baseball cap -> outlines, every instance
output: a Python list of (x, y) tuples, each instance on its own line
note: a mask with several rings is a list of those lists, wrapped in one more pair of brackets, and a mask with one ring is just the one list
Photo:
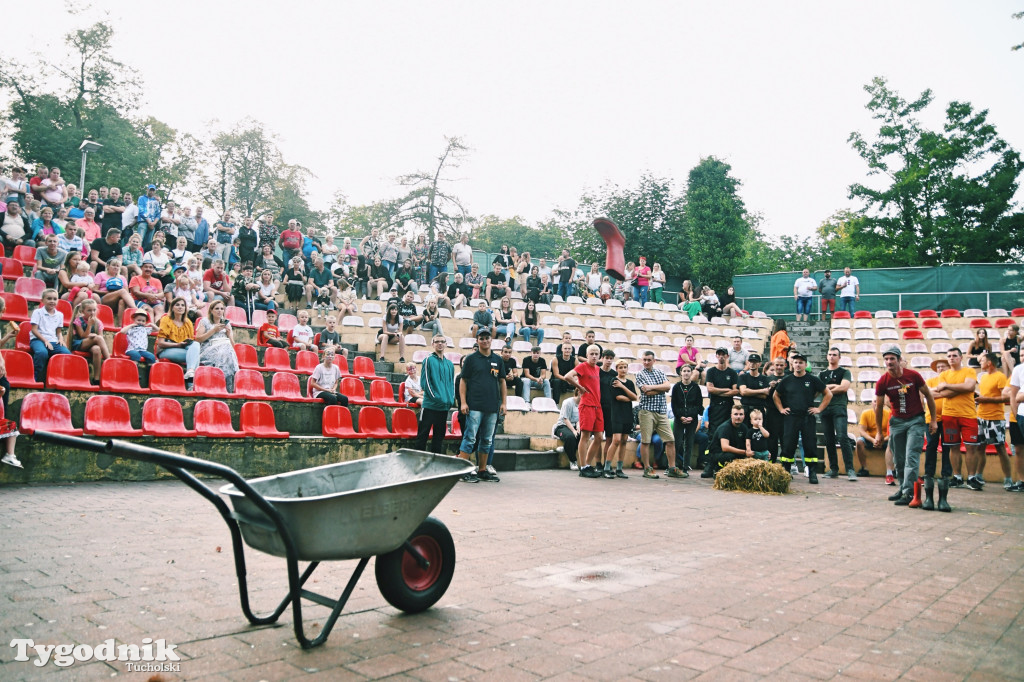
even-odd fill
[(893, 346), (884, 350), (882, 354), (883, 356), (888, 355), (893, 355), (901, 359), (902, 353), (901, 349), (897, 346)]
[(173, 273), (176, 273), (180, 271), (187, 271), (187, 269), (185, 265), (179, 264), (173, 268)]
[(804, 361), (806, 362), (807, 361), (807, 357), (803, 354), (798, 352), (791, 354), (790, 358), (796, 360), (794, 359), (799, 359)]
[(748, 361), (751, 362), (761, 362), (761, 359), (762, 360), (760, 355), (755, 353), (753, 353), (748, 356)]
[(157, 187), (153, 184), (149, 184), (148, 186), (147, 184), (147, 190), (151, 189), (155, 190), (156, 188)]
[(489, 328), (480, 328), (476, 334), (477, 338), (479, 338), (485, 336), (490, 337), (491, 335)]
[(727, 348), (723, 347), (718, 347), (715, 352), (716, 352), (716, 356), (718, 354), (724, 354), (728, 355), (729, 354), (729, 350)]

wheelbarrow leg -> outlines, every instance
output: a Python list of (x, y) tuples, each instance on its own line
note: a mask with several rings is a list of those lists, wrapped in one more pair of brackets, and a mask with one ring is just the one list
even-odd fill
[[(297, 585), (293, 584), (291, 598), (293, 606), (295, 636), (304, 650), (316, 647), (325, 642), (369, 561), (370, 557), (365, 557), (360, 560), (354, 572), (340, 597), (336, 601), (304, 589), (301, 586), (309, 576), (318, 564), (314, 562), (307, 570)], [(319, 635), (311, 640), (305, 636), (302, 622), (301, 605), (301, 598), (305, 598), (332, 609)], [(289, 561), (289, 575), (293, 575), (291, 561)]]

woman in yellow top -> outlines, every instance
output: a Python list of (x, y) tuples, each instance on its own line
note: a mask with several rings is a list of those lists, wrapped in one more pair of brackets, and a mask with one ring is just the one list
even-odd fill
[(192, 321), (187, 316), (187, 302), (181, 297), (172, 300), (168, 313), (162, 316), (159, 322), (159, 329), (155, 347), (158, 358), (184, 366), (186, 370), (186, 379), (191, 377), (199, 364), (200, 354), (200, 346), (195, 340), (195, 335)]
[(775, 330), (772, 335), (770, 343), (770, 358), (773, 360), (780, 357), (786, 359), (790, 348), (795, 346), (791, 341), (786, 330), (785, 321), (780, 319), (776, 321)]

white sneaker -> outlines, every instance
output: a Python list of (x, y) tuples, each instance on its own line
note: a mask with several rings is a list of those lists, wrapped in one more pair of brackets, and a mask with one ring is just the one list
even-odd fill
[(18, 468), (23, 468), (22, 464), (14, 454), (5, 454), (0, 461), (5, 464)]
[(187, 381), (192, 380), (194, 377), (194, 370), (190, 370), (184, 373), (184, 380)]
[(578, 471), (579, 469), (577, 462), (570, 462), (569, 466), (571, 471)]
[(495, 469), (492, 465), (486, 465), (486, 470), (490, 473), (494, 475), (498, 475)]

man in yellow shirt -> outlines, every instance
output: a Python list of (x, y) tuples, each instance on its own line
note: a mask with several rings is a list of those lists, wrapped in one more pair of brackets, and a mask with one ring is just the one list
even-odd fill
[[(963, 357), (961, 351), (954, 347), (946, 353), (950, 368), (940, 374), (933, 396), (943, 398), (943, 442), (951, 447), (952, 468), (957, 473), (961, 470), (959, 446), (962, 442), (966, 446), (968, 475), (967, 485), (974, 490), (981, 490), (984, 485), (969, 473), (978, 469), (975, 463), (979, 456), (977, 411), (974, 398), (974, 392), (977, 384), (975, 369), (962, 366)], [(955, 475), (950, 487), (964, 487), (964, 482), (960, 475)], [(984, 448), (980, 449), (983, 457)]]
[[(938, 426), (937, 431), (927, 433), (927, 440), (925, 458), (925, 473), (923, 485), (924, 499), (922, 503), (922, 510), (935, 510), (935, 503), (933, 499), (936, 462), (939, 447), (942, 447), (942, 456), (941, 479), (945, 482), (952, 474), (952, 467), (950, 461), (950, 449), (942, 440), (943, 427), (942, 423), (944, 398), (934, 397)], [(926, 380), (926, 385), (934, 392), (939, 380), (939, 375), (950, 368), (948, 361), (944, 358), (938, 358), (931, 363), (932, 372), (936, 372), (936, 376)], [(939, 504), (939, 511), (951, 510), (947, 504)], [(941, 483), (939, 489), (943, 489), (945, 483)], [(940, 496), (944, 501), (944, 497), (940, 492)]]
[[(874, 440), (878, 432), (874, 411), (875, 402), (880, 398), (874, 397), (871, 407), (862, 412), (859, 419), (859, 427), (861, 434), (856, 440), (856, 451), (861, 471), (866, 469), (867, 451), (876, 449), (874, 445)], [(881, 445), (878, 449), (886, 453), (886, 458), (888, 461), (888, 430), (891, 413), (889, 407), (884, 407), (882, 428), (883, 440)], [(891, 470), (886, 479), (892, 476)]]
[(999, 360), (999, 354), (990, 352), (979, 355), (980, 367), (984, 373), (978, 380), (979, 393), (976, 399), (978, 415), (980, 457), (974, 479), (981, 481), (985, 463), (985, 450), (988, 445), (994, 445), (999, 458), (1004, 478), (1004, 488), (1008, 489), (1013, 483), (1011, 476), (1010, 461), (1006, 450), (1005, 441), (1006, 426), (1004, 405), (1008, 402), (1002, 393), (1008, 384), (1007, 377), (998, 369), (996, 364)]

